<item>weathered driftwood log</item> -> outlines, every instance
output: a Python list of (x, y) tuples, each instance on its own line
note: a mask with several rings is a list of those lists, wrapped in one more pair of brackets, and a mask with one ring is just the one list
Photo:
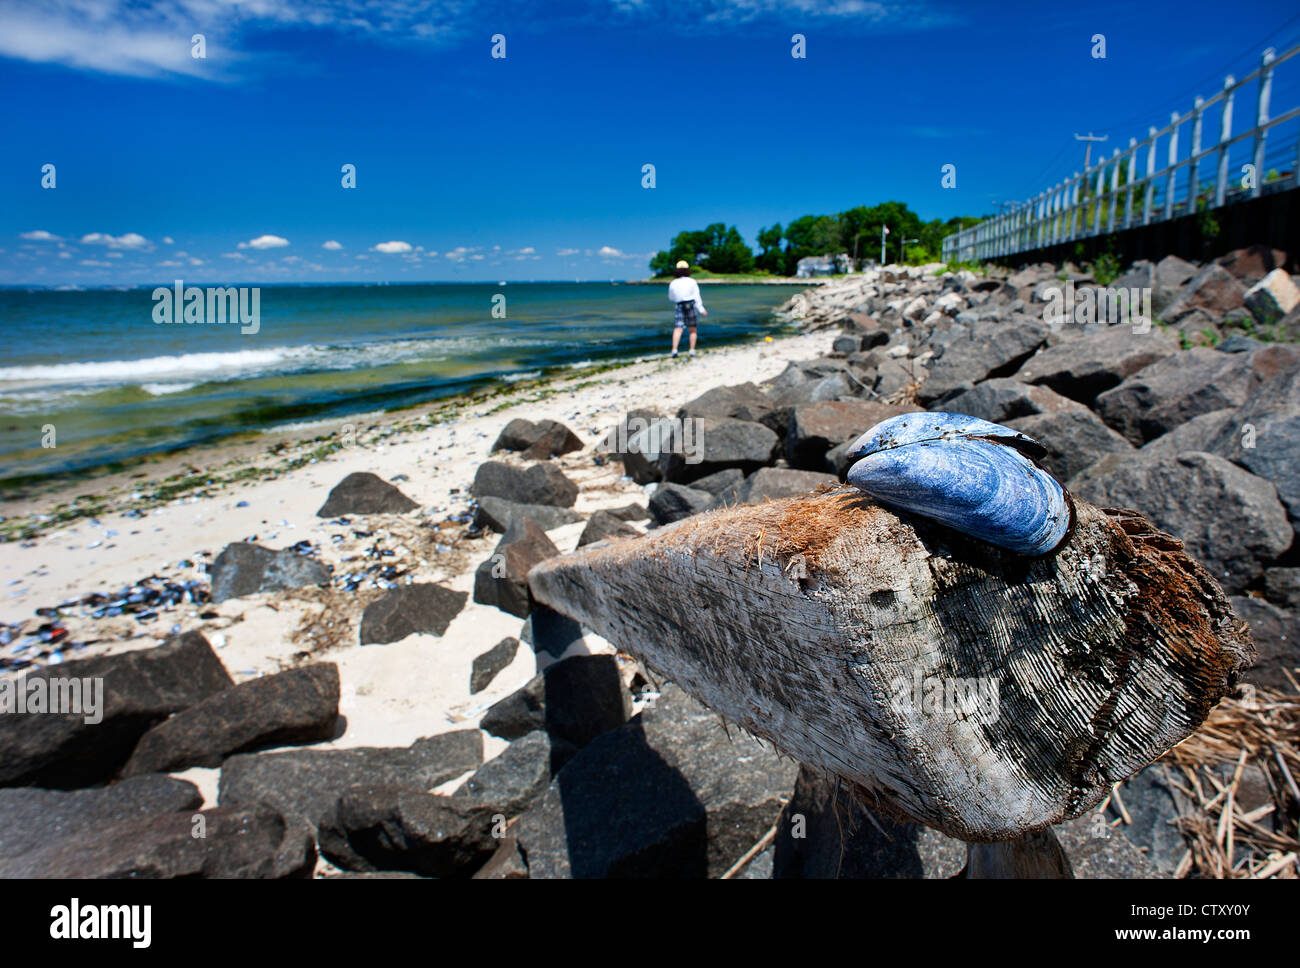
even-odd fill
[(967, 841), (1010, 840), (1078, 815), (1101, 801), (1113, 783), (1133, 773), (1195, 730), (1254, 654), (1248, 635), (1210, 574), (1136, 512), (1098, 508), (1078, 501), (1074, 532), (1055, 556), (1022, 558), (915, 517), (893, 513), (848, 487), (801, 497), (722, 509), (637, 537), (593, 545), (537, 565), (528, 576), (534, 598), (578, 620), (670, 678), (722, 715), (802, 762), (853, 783), (870, 803)]

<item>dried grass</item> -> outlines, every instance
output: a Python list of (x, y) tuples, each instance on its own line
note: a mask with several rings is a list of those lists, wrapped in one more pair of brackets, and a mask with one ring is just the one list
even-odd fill
[[(1175, 877), (1264, 879), (1295, 879), (1300, 876), (1300, 753), (1300, 687), (1292, 680), (1292, 687), (1284, 692), (1244, 685), (1237, 696), (1222, 699), (1199, 730), (1160, 758), (1183, 777), (1176, 785), (1193, 805), (1193, 812), (1177, 820), (1188, 845)], [(1271, 802), (1247, 811), (1238, 802), (1238, 790), (1244, 770), (1252, 764), (1264, 772), (1272, 795)], [(1220, 773), (1225, 764), (1233, 768), (1231, 780), (1225, 783)]]

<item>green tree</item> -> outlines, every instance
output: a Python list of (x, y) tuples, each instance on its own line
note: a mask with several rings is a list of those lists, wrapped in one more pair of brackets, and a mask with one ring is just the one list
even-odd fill
[(781, 242), (783, 238), (782, 226), (778, 223), (770, 228), (760, 228), (757, 238), (758, 244), (762, 247), (762, 251), (755, 261), (756, 268), (777, 274), (781, 274), (784, 270), (784, 253), (781, 248)]
[(650, 268), (655, 275), (672, 275), (677, 261), (685, 261), (694, 267), (717, 273), (746, 273), (754, 269), (754, 255), (736, 228), (720, 222), (711, 224), (703, 230), (679, 232), (674, 238), (668, 251), (660, 251), (650, 260)]

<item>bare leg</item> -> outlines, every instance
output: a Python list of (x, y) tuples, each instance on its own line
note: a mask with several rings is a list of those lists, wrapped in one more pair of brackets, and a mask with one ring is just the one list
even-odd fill
[(691, 327), (689, 335), (689, 348), (692, 353), (695, 351), (697, 339), (697, 330), (693, 327)]
[(673, 330), (672, 347), (672, 351), (675, 355), (677, 353), (682, 333), (682, 327), (678, 327)]

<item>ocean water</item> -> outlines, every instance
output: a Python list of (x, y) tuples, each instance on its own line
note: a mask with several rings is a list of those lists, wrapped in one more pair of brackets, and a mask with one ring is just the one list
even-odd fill
[[(663, 287), (589, 283), (261, 286), (259, 330), (245, 334), (238, 325), (156, 323), (151, 289), (70, 291), (2, 289), (0, 297), (0, 480), (73, 471), (283, 425), (403, 407), (451, 397), (485, 385), (538, 377), (563, 370), (668, 352), (673, 315)], [(702, 295), (710, 316), (701, 321), (701, 349), (752, 340), (784, 331), (771, 310), (794, 290), (775, 286), (706, 286)], [(505, 319), (492, 316), (495, 295), (504, 295)], [(55, 447), (41, 446), (52, 426)]]

